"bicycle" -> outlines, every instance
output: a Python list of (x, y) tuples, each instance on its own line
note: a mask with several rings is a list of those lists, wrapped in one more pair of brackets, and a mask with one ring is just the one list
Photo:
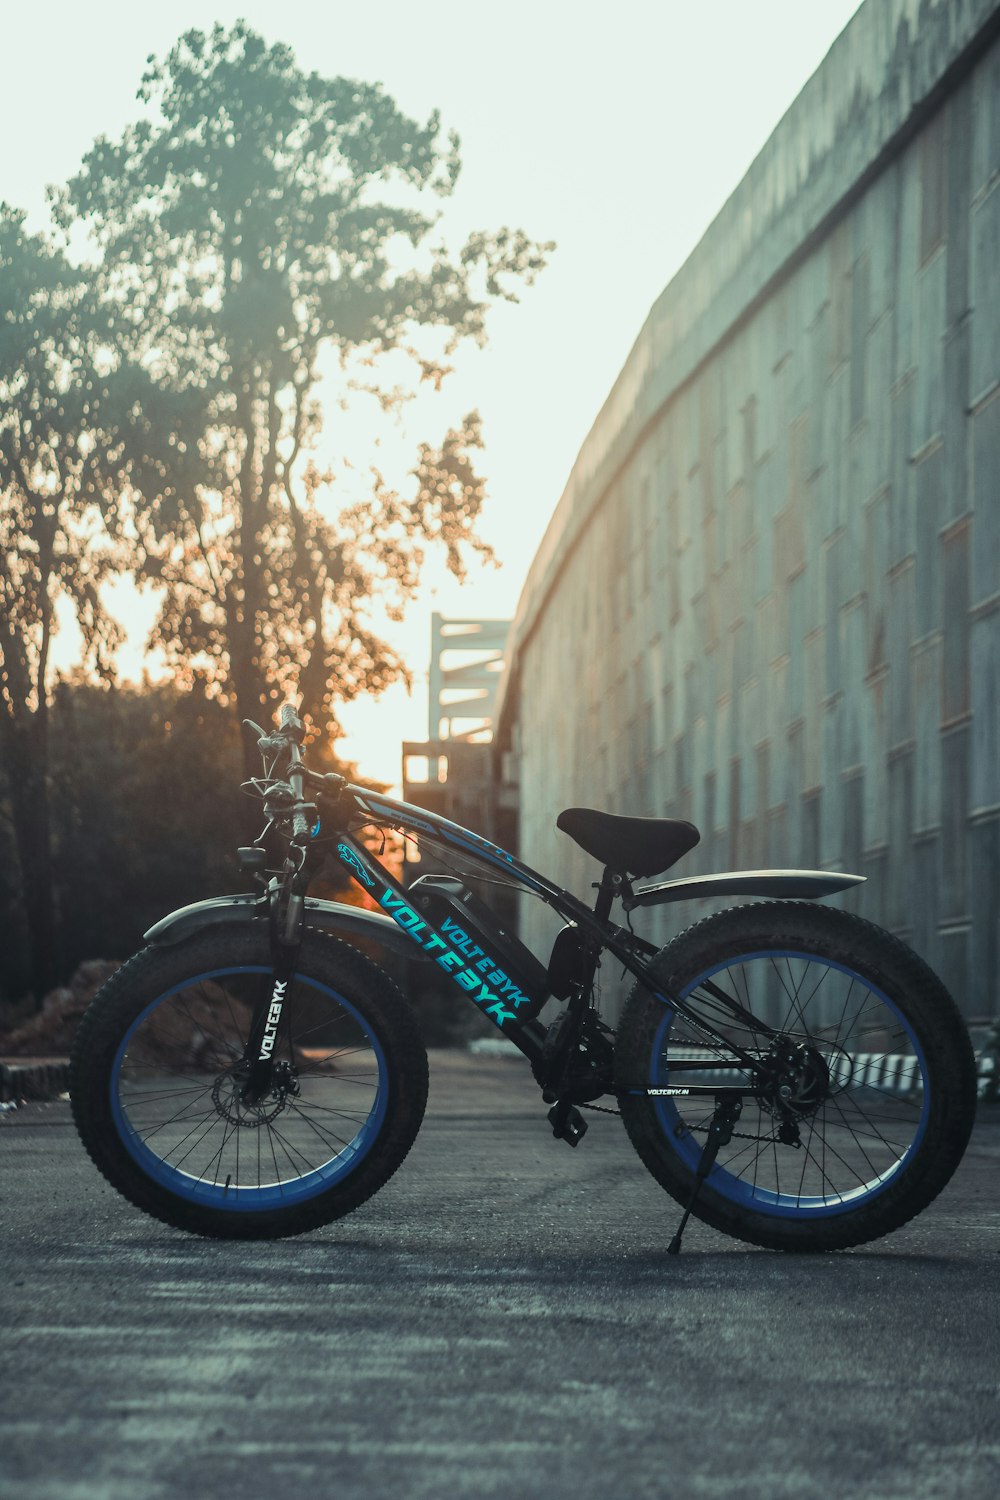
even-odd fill
[[(435, 967), (529, 1060), (554, 1136), (576, 1147), (588, 1127), (581, 1110), (610, 1095), (642, 1162), (684, 1211), (668, 1250), (676, 1254), (691, 1213), (729, 1235), (769, 1248), (812, 1252), (847, 1248), (894, 1230), (925, 1208), (949, 1180), (967, 1145), (975, 1112), (976, 1076), (972, 1048), (958, 1008), (929, 967), (899, 940), (853, 914), (813, 905), (816, 899), (860, 884), (860, 876), (816, 871), (733, 872), (635, 885), (667, 870), (699, 841), (690, 823), (568, 808), (556, 823), (603, 867), (592, 908), (488, 840), (450, 820), (305, 766), (302, 722), (287, 704), (275, 733), (257, 732), (264, 774), (243, 786), (263, 800), (266, 828), (239, 856), (255, 890), (195, 903), (163, 918), (146, 935), (146, 946), (107, 981), (81, 1022), (71, 1060), (71, 1100), (82, 1143), (110, 1183), (132, 1203), (168, 1224), (211, 1237), (271, 1238), (316, 1229), (353, 1210), (383, 1186), (404, 1160), (417, 1134), (427, 1098), (428, 1062), (416, 1014), (393, 981), (357, 945), (361, 939)], [(565, 920), (546, 965), (528, 950), (461, 877), (423, 873), (405, 889), (359, 837), (364, 828), (393, 829), (471, 862), (493, 880), (535, 893)], [(631, 930), (631, 912), (659, 903), (719, 895), (771, 898), (708, 915), (660, 949)], [(636, 980), (615, 1033), (603, 1020), (593, 998), (601, 955), (608, 954)], [(323, 868), (347, 873), (379, 909), (369, 910), (307, 896), (310, 880)], [(553, 999), (561, 1008), (549, 1024), (539, 1013)], [(629, 925), (610, 920), (617, 899)]]

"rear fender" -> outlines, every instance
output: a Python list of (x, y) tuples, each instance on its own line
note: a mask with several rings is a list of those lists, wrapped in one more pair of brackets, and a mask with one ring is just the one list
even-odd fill
[(799, 870), (758, 870), (720, 873), (670, 881), (638, 889), (622, 903), (626, 910), (663, 903), (728, 895), (758, 896), (785, 899), (816, 899), (852, 888), (864, 882), (866, 877), (846, 873)]

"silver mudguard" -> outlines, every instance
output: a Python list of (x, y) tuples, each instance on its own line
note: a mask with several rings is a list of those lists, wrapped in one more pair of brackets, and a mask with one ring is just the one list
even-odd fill
[(798, 870), (759, 870), (730, 872), (679, 879), (640, 888), (622, 902), (626, 910), (669, 902), (729, 895), (757, 896), (786, 899), (816, 899), (851, 888), (864, 882), (866, 877), (846, 873)]
[[(255, 892), (206, 899), (178, 909), (159, 920), (144, 935), (146, 943), (168, 945), (185, 939), (200, 931), (223, 924), (258, 922), (266, 928), (269, 915), (269, 899)], [(409, 937), (387, 916), (348, 904), (307, 897), (305, 901), (305, 925), (348, 940), (365, 939), (407, 959), (420, 959), (424, 956)]]

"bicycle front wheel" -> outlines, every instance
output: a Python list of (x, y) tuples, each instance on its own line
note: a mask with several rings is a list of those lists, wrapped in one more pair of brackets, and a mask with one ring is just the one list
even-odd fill
[[(747, 1087), (741, 1116), (700, 1191), (692, 1213), (727, 1234), (777, 1250), (823, 1251), (856, 1245), (894, 1230), (924, 1208), (949, 1180), (967, 1144), (975, 1112), (975, 1063), (966, 1028), (951, 997), (927, 965), (893, 936), (850, 914), (800, 903), (777, 902), (732, 909), (698, 922), (660, 952), (653, 967), (664, 994), (685, 1001), (693, 1015), (685, 1016), (637, 985), (626, 1006), (616, 1044), (616, 1085), (626, 1129), (644, 1164), (673, 1197), (686, 1204), (715, 1107), (713, 1095), (685, 1095), (692, 1084)], [(740, 1052), (759, 1061), (757, 1070), (737, 1066)], [(728, 1000), (743, 1011), (736, 1020)]]
[(350, 1212), (384, 1184), (404, 1159), (421, 1123), (427, 1092), (427, 1057), (415, 1018), (388, 977), (353, 948), (317, 934), (307, 933), (284, 1005), (268, 1091), (257, 1099), (247, 1092), (244, 1056), (253, 1018), (273, 983), (267, 934), (249, 927), (227, 927), (172, 946), (147, 948), (123, 967), (96, 996), (79, 1029), (71, 1061), (70, 1090), (76, 1124), (89, 1154), (112, 1185), (140, 1208), (175, 1227), (214, 1237), (272, 1238), (310, 1230)]

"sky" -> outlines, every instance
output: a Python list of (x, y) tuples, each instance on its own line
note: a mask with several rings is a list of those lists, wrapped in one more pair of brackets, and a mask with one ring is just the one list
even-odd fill
[[(464, 587), (430, 567), (422, 594), (392, 637), (413, 668), (415, 687), (344, 708), (342, 752), (369, 775), (399, 782), (399, 740), (427, 736), (427, 676), (431, 610), (450, 616), (511, 617), (530, 563), (581, 446), (655, 299), (678, 270), (858, 6), (858, 0), (628, 0), (597, 9), (555, 0), (509, 0), (504, 7), (471, 6), (467, 0), (385, 0), (370, 6), (288, 0), (279, 7), (256, 0), (177, 0), (160, 10), (114, 0), (51, 0), (35, 7), (1, 0), (5, 86), (0, 94), (0, 200), (28, 210), (31, 228), (44, 227), (46, 184), (66, 181), (97, 134), (115, 135), (140, 112), (134, 97), (149, 54), (164, 55), (183, 31), (244, 18), (268, 39), (289, 44), (304, 68), (382, 83), (404, 110), (422, 119), (436, 108), (461, 137), (463, 172), (441, 227), (457, 246), (471, 230), (510, 226), (558, 244), (549, 266), (516, 305), (496, 308), (486, 350), (466, 349), (440, 392), (412, 403), (389, 433), (361, 405), (330, 416), (315, 457), (323, 464), (348, 458), (358, 473), (375, 460), (402, 482), (422, 440), (436, 441), (470, 408), (482, 414), (486, 447), (479, 463), (490, 488), (481, 528), (503, 566), (472, 570)], [(152, 605), (122, 593), (113, 599), (131, 633), (122, 675), (138, 674)], [(73, 656), (73, 631), (63, 629), (62, 658)]]

